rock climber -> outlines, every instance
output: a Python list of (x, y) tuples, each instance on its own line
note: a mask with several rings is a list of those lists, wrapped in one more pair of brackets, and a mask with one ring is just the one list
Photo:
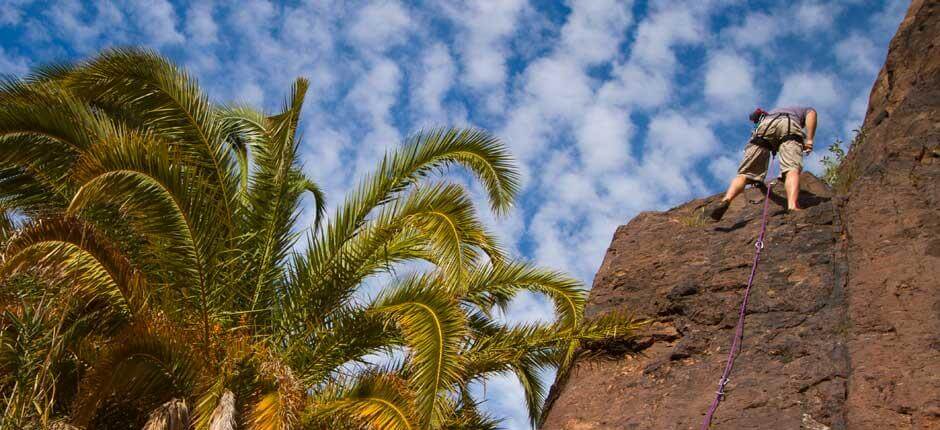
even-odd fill
[(722, 200), (713, 204), (704, 211), (706, 215), (717, 221), (723, 217), (733, 199), (743, 192), (747, 184), (762, 184), (767, 173), (772, 152), (777, 153), (780, 161), (781, 175), (785, 182), (788, 211), (798, 211), (799, 180), (803, 165), (803, 154), (812, 152), (817, 122), (817, 113), (813, 107), (782, 107), (767, 112), (758, 107), (749, 118), (756, 126), (746, 147), (736, 176), (731, 182)]

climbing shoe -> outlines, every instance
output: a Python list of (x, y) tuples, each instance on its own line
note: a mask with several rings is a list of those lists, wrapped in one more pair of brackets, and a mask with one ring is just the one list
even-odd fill
[(730, 202), (722, 200), (716, 203), (713, 203), (706, 208), (704, 212), (704, 215), (709, 217), (716, 221), (720, 221), (729, 207), (730, 206)]

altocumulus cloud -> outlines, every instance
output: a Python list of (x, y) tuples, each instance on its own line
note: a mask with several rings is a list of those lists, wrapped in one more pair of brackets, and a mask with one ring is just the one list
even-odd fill
[[(722, 0), (631, 1), (611, 0), (556, 2), (521, 0), (460, 0), (437, 2), (303, 0), (280, 3), (261, 0), (185, 3), (167, 0), (64, 1), (0, 0), (0, 74), (22, 75), (34, 66), (57, 60), (81, 58), (105, 47), (131, 44), (152, 47), (186, 65), (219, 101), (253, 103), (272, 108), (280, 102), (294, 76), (306, 75), (314, 82), (304, 120), (303, 158), (307, 172), (322, 183), (334, 203), (385, 152), (416, 128), (447, 124), (470, 125), (491, 129), (507, 142), (522, 164), (527, 182), (517, 211), (504, 219), (483, 215), (516, 254), (569, 271), (589, 284), (615, 228), (642, 210), (663, 209), (693, 197), (718, 191), (732, 172), (749, 129), (744, 119), (751, 108), (782, 103), (813, 103), (821, 112), (817, 148), (849, 135), (863, 117), (869, 89), (908, 2), (900, 0), (869, 1), (797, 0), (781, 8), (779, 2)], [(528, 428), (520, 387), (508, 377), (497, 377), (475, 390), (492, 412), (507, 418), (506, 428)], [(538, 295), (522, 296), (504, 317), (512, 322), (546, 318), (552, 307)], [(818, 154), (807, 165), (818, 169)]]

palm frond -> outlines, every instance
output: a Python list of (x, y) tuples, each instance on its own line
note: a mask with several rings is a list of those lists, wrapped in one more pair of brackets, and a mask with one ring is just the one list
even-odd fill
[(414, 396), (403, 379), (393, 374), (370, 372), (359, 376), (349, 387), (341, 388), (334, 398), (312, 406), (306, 421), (329, 421), (334, 414), (347, 417), (364, 428), (390, 430), (416, 430), (422, 428), (418, 423), (418, 418), (414, 416)]
[(519, 189), (518, 178), (513, 161), (501, 143), (488, 134), (478, 130), (441, 129), (416, 135), (400, 150), (384, 158), (375, 172), (367, 176), (344, 202), (322, 235), (310, 244), (315, 253), (330, 263), (346, 242), (356, 237), (372, 212), (435, 171), (443, 172), (450, 166), (456, 164), (464, 166), (480, 178), (490, 197), (491, 208), (499, 213), (506, 211), (512, 204)]
[[(153, 51), (121, 48), (106, 50), (97, 57), (56, 73), (55, 80), (73, 93), (115, 118), (119, 118), (129, 126), (153, 132), (172, 145), (174, 150), (184, 155), (188, 164), (196, 168), (212, 187), (226, 214), (235, 214), (235, 196), (238, 185), (238, 174), (231, 148), (225, 140), (224, 127), (216, 110), (193, 78)], [(223, 217), (222, 221), (232, 225), (232, 220)]]
[(461, 367), (460, 344), (466, 332), (466, 320), (456, 301), (445, 293), (427, 277), (409, 277), (385, 291), (376, 301), (374, 307), (376, 311), (393, 315), (411, 352), (408, 378), (416, 394), (417, 418), (426, 426), (443, 422), (447, 398), (443, 391), (452, 389), (459, 380)]
[(538, 268), (523, 262), (510, 262), (503, 264), (490, 265), (484, 264), (478, 265), (470, 272), (466, 301), (476, 305), (486, 312), (495, 305), (505, 310), (513, 297), (521, 291), (526, 290), (544, 294), (553, 300), (559, 320), (567, 327), (577, 327), (580, 323), (586, 300), (586, 292), (579, 281), (557, 271)]
[(332, 312), (332, 317), (321, 325), (315, 326), (305, 338), (290, 338), (291, 347), (284, 352), (292, 368), (297, 370), (298, 374), (303, 375), (303, 383), (308, 386), (315, 386), (329, 382), (337, 370), (347, 363), (359, 361), (363, 357), (376, 352), (403, 345), (404, 341), (396, 331), (387, 329), (388, 317), (357, 306), (348, 306)]
[(67, 214), (80, 216), (83, 210), (99, 206), (117, 206), (135, 231), (147, 238), (151, 253), (160, 254), (156, 259), (179, 275), (181, 281), (178, 287), (190, 305), (200, 313), (205, 342), (208, 342), (211, 321), (217, 312), (217, 305), (231, 292), (224, 289), (219, 278), (228, 275), (223, 266), (212, 263), (219, 259), (229, 238), (229, 231), (224, 223), (219, 222), (220, 205), (216, 195), (203, 186), (204, 182), (190, 175), (173, 161), (173, 157), (168, 146), (154, 143), (148, 136), (130, 133), (99, 144), (95, 151), (84, 156), (73, 174), (79, 186), (68, 207)]
[(56, 366), (65, 352), (65, 337), (62, 332), (61, 320), (54, 307), (47, 305), (54, 300), (44, 294), (39, 301), (35, 302), (21, 299), (15, 306), (0, 312), (0, 394), (0, 407), (4, 411), (0, 418), (0, 424), (5, 428), (22, 428), (37, 424), (50, 424), (55, 406), (57, 384), (56, 377)]
[(108, 128), (101, 129), (108, 124), (86, 104), (69, 91), (56, 83), (32, 83), (14, 80), (0, 82), (0, 137), (23, 135), (46, 138), (50, 142), (56, 144), (60, 152), (78, 154), (90, 148), (100, 133)]
[(469, 402), (462, 402), (453, 416), (445, 423), (441, 427), (442, 430), (498, 430), (502, 428), (499, 420), (479, 410), (479, 404), (467, 401)]
[[(448, 174), (460, 167), (481, 185), (496, 216), (507, 213), (520, 189), (519, 174), (504, 144), (482, 130), (445, 128), (419, 132), (383, 158), (326, 220), (324, 193), (299, 163), (301, 114), (309, 82), (298, 78), (277, 113), (211, 103), (191, 75), (151, 50), (110, 49), (86, 61), (42, 67), (25, 80), (0, 80), (0, 410), (0, 427), (37, 429), (68, 422), (79, 428), (124, 428), (218, 430), (307, 428), (312, 430), (347, 429), (481, 430), (498, 428), (498, 421), (482, 413), (471, 392), (472, 385), (496, 374), (512, 374), (522, 382), (531, 420), (538, 421), (544, 397), (543, 370), (558, 367), (562, 379), (577, 356), (629, 338), (639, 323), (620, 314), (584, 321), (586, 294), (580, 283), (560, 273), (511, 260), (482, 222), (471, 194)], [(557, 320), (545, 324), (505, 325), (492, 316), (524, 291), (544, 295), (554, 302)], [(304, 193), (311, 193), (315, 212), (312, 226), (296, 226)], [(305, 251), (293, 251), (300, 234), (308, 234)]]
[(272, 140), (257, 141), (254, 155), (257, 168), (251, 178), (247, 196), (249, 205), (247, 231), (251, 232), (248, 247), (258, 251), (252, 258), (253, 273), (250, 311), (254, 311), (259, 306), (266, 308), (272, 307), (275, 292), (272, 285), (282, 277), (282, 263), (295, 240), (292, 230), (297, 214), (297, 208), (302, 189), (295, 185), (298, 172), (295, 159), (298, 142), (296, 135), (300, 112), (308, 83), (303, 79), (297, 79), (283, 112), (267, 121), (267, 133)]
[(501, 253), (498, 244), (494, 243), (477, 218), (471, 202), (461, 186), (449, 184), (437, 184), (428, 186), (419, 186), (399, 199), (382, 207), (371, 221), (365, 224), (357, 235), (333, 253), (323, 247), (309, 247), (304, 259), (295, 259), (290, 278), (294, 288), (286, 293), (296, 305), (294, 319), (321, 318), (344, 303), (364, 279), (379, 272), (387, 271), (396, 264), (404, 261), (421, 259), (432, 262), (445, 270), (449, 276), (445, 278), (450, 288), (462, 287), (463, 273), (470, 264), (480, 258), (480, 250), (488, 250), (488, 254)]
[[(70, 196), (71, 184), (68, 180), (68, 173), (79, 156), (92, 146), (99, 136), (113, 128), (109, 121), (59, 86), (52, 83), (32, 84), (21, 81), (7, 81), (0, 83), (0, 170), (0, 181), (3, 185), (6, 207), (20, 209), (26, 212), (47, 212), (55, 208), (60, 209)], [(23, 191), (35, 198), (27, 200), (17, 196), (16, 188), (7, 188), (25, 180), (33, 182), (32, 186)]]
[(72, 406), (73, 424), (81, 427), (87, 425), (103, 407), (110, 397), (133, 399), (142, 404), (152, 403), (154, 407), (169, 397), (177, 397), (190, 393), (207, 356), (200, 358), (192, 349), (188, 341), (192, 335), (174, 329), (165, 322), (144, 324), (140, 323), (131, 326), (124, 330), (93, 365), (82, 379), (81, 385), (86, 389), (79, 393)]
[(311, 194), (314, 201), (314, 219), (312, 227), (315, 233), (318, 229), (319, 230), (321, 222), (325, 216), (327, 200), (325, 194), (317, 183), (303, 176), (299, 176), (295, 181), (298, 187)]
[(136, 313), (141, 311), (149, 293), (147, 281), (143, 273), (131, 265), (122, 252), (111, 244), (107, 239), (101, 237), (93, 227), (75, 218), (51, 218), (36, 221), (22, 227), (8, 243), (4, 255), (3, 273), (7, 276), (23, 272), (33, 265), (59, 267), (65, 277), (70, 278), (92, 292), (106, 292), (118, 290), (126, 307)]
[(21, 223), (14, 215), (13, 211), (1, 208), (0, 206), (0, 246), (6, 245), (11, 237), (15, 234)]

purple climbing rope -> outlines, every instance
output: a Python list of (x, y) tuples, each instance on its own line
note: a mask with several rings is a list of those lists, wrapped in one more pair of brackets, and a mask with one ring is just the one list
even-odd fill
[[(767, 190), (764, 199), (763, 212), (759, 236), (755, 244), (756, 249), (748, 281), (740, 307), (738, 320), (724, 371), (718, 385), (715, 398), (707, 412), (700, 430), (709, 429), (713, 416), (725, 394), (724, 390), (729, 378), (740, 344), (743, 339), (745, 316), (749, 297), (753, 284), (761, 254), (764, 247), (764, 240), (768, 216), (770, 194), (774, 179), (765, 184)], [(768, 170), (772, 168), (775, 155), (772, 156)]]

